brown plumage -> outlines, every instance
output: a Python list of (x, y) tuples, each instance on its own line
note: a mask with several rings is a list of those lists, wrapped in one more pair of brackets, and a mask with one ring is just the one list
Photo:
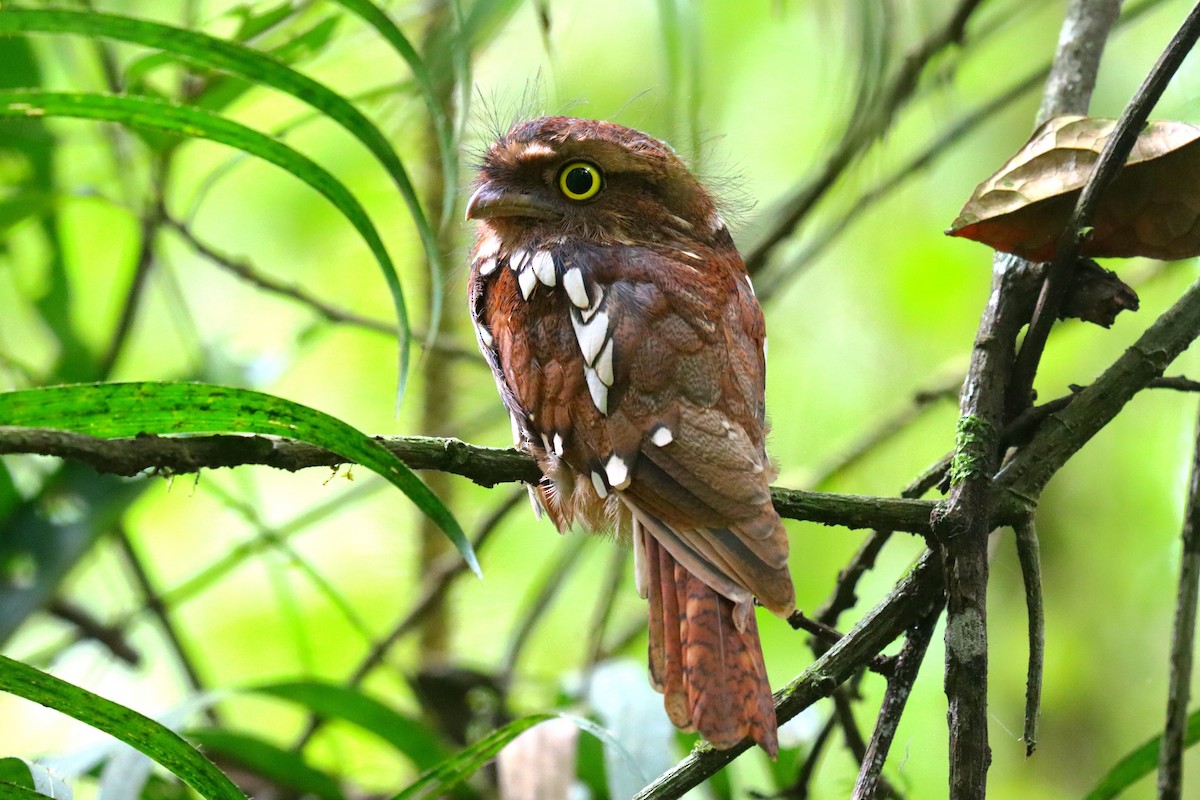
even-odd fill
[(612, 123), (550, 116), (519, 124), (489, 147), (466, 216), (479, 221), (470, 277), (470, 304), (478, 338), (510, 415), (517, 444), (536, 456), (546, 477), (531, 493), (561, 532), (576, 521), (595, 531), (612, 526), (632, 533), (639, 592), (650, 601), (650, 681), (663, 693), (668, 714), (678, 727), (698, 730), (717, 747), (728, 748), (749, 737), (776, 754), (776, 720), (752, 607), (754, 597), (780, 617), (795, 609), (786, 535), (767, 489), (774, 472), (764, 450), (765, 332), (761, 310), (727, 227), (707, 193), (668, 146), (646, 135)]

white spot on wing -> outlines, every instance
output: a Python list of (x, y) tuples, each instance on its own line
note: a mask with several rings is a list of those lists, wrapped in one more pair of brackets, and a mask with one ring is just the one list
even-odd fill
[(610, 457), (605, 466), (605, 472), (609, 483), (614, 489), (619, 490), (625, 489), (630, 483), (628, 468), (623, 459), (614, 454)]
[(497, 261), (495, 257), (489, 257), (482, 261), (479, 266), (479, 274), (482, 276), (486, 276), (494, 272), (497, 266)]
[(578, 267), (572, 267), (563, 274), (563, 285), (571, 302), (580, 309), (589, 308), (590, 302), (581, 271)]
[(553, 439), (553, 452), (560, 457), (564, 454), (564, 443), (561, 434), (555, 432)]
[(652, 443), (660, 448), (670, 444), (673, 440), (673, 435), (670, 429), (664, 425), (659, 425), (653, 432), (651, 438)]
[(518, 272), (517, 277), (521, 293), (524, 299), (528, 300), (530, 297), (534, 288), (537, 283), (537, 277), (532, 268), (526, 267)]
[(541, 250), (534, 253), (531, 264), (531, 268), (538, 280), (545, 285), (551, 287), (556, 285), (556, 275), (553, 258), (548, 251)]
[(595, 367), (598, 376), (605, 385), (611, 387), (614, 381), (613, 362), (613, 340), (610, 336), (607, 341), (597, 360)]
[(607, 498), (608, 493), (602, 478), (599, 473), (592, 471), (590, 475), (594, 489), (601, 499)]
[(476, 330), (480, 341), (485, 347), (491, 349), (494, 345), (494, 339), (491, 333), (482, 325), (477, 325)]
[(748, 274), (745, 276), (745, 280), (749, 288), (752, 295), (756, 295), (755, 290), (750, 276)]
[(719, 212), (714, 211), (709, 219), (709, 224), (710, 230), (714, 233), (718, 232), (726, 227), (726, 223), (722, 216)]
[(583, 322), (589, 322), (598, 310), (604, 299), (604, 291), (601, 286), (597, 285), (593, 287), (596, 294), (596, 300), (587, 308), (582, 310), (580, 313)]
[(586, 323), (581, 320), (578, 314), (571, 314), (572, 322), (582, 354), (587, 365), (593, 365), (608, 335), (608, 317), (606, 312), (600, 312)]
[(608, 390), (604, 383), (602, 382), (594, 369), (590, 367), (585, 367), (585, 379), (592, 399), (594, 404), (601, 414), (607, 414), (607, 398)]
[(510, 256), (508, 262), (509, 268), (516, 272), (523, 268), (529, 257), (528, 251), (521, 249), (516, 249)]

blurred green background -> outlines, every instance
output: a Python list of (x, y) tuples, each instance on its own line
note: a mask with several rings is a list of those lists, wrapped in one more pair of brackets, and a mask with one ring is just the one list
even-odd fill
[[(386, 4), (421, 53), (448, 108), (464, 113), (457, 184), (440, 185), (441, 161), (409, 70), (377, 33), (333, 2), (101, 1), (65, 5), (150, 18), (228, 38), (280, 8), (280, 20), (248, 39), (353, 100), (389, 134), (436, 222), (439, 192), (455, 193), (459, 204), (440, 228), (447, 316), (438, 348), (417, 352), (399, 413), (394, 335), (338, 321), (224, 270), (186, 238), (338, 308), (388, 323), (392, 305), (378, 268), (352, 228), (325, 200), (283, 170), (210, 142), (164, 143), (106, 123), (57, 119), (0, 122), (0, 390), (106, 377), (117, 380), (198, 379), (262, 390), (323, 410), (373, 434), (450, 434), (480, 445), (508, 446), (509, 425), (465, 319), (464, 283), (470, 228), (459, 219), (474, 160), (490, 139), (518, 117), (554, 112), (612, 120), (664, 137), (692, 162), (727, 204), (738, 244), (752, 243), (780, 199), (815, 176), (851, 129), (885, 103), (889, 77), (950, 12), (943, 3), (797, 0), (463, 2), (473, 35), (459, 39), (452, 7), (440, 2)], [(170, 480), (112, 481), (44, 458), (5, 456), (0, 463), (41, 520), (93, 519), (99, 537), (54, 592), (56, 606), (16, 617), (2, 651), (155, 717), (181, 707), (198, 693), (314, 676), (340, 684), (415, 606), (445, 549), (404, 497), (368, 471), (217, 470)], [(1050, 62), (1065, 4), (1057, 0), (988, 0), (972, 15), (964, 45), (940, 51), (884, 134), (854, 161), (794, 236), (774, 251), (759, 279), (770, 339), (768, 406), (780, 486), (891, 496), (953, 446), (957, 391), (989, 286), (990, 251), (941, 235), (968, 196), (1030, 133), (1042, 85), (985, 117), (874, 204), (862, 199), (964, 118)], [(1048, 623), (1041, 747), (1029, 761), (1020, 742), (1026, 658), (1024, 599), (1010, 531), (996, 536), (990, 597), (992, 798), (1083, 797), (1111, 765), (1161, 726), (1181, 519), (1195, 417), (1195, 397), (1146, 391), (1054, 479), (1038, 510)], [(368, 694), (423, 720), (437, 704), (414, 694), (414, 678), (467, 669), (511, 678), (503, 701), (514, 715), (560, 707), (601, 713), (627, 698), (645, 721), (661, 717), (658, 698), (644, 687), (644, 606), (608, 540), (566, 538), (533, 517), (523, 497), (479, 551), (484, 580), (464, 575), (391, 648), (363, 684)], [(229, 80), (219, 112), (280, 137), (337, 175), (365, 204), (398, 264), (416, 330), (428, 324), (429, 270), (409, 213), (378, 162), (334, 124), (282, 93)], [(0, 38), (0, 85), (88, 91), (130, 91), (192, 101), (218, 79), (131, 45), (66, 34)], [(1071, 322), (1054, 333), (1037, 386), (1044, 400), (1091, 381), (1193, 280), (1193, 264), (1110, 263), (1139, 290), (1143, 307), (1106, 330)], [(897, 736), (886, 776), (909, 797), (945, 797), (948, 756), (939, 631)], [(1116, 117), (1188, 9), (1187, 2), (1130, 3), (1125, 15), (1148, 7), (1109, 41), (1091, 113)], [(305, 755), (361, 792), (394, 793), (416, 774), (412, 761), (346, 724), (331, 724), (316, 734)], [(0, 757), (74, 753), (100, 735), (40, 706), (0, 696)], [(823, 603), (863, 534), (789, 521), (799, 607), (812, 611)], [(298, 708), (258, 697), (224, 696), (215, 707), (223, 725), (290, 747), (308, 723)], [(482, 527), (515, 490), (438, 476), (432, 484), (469, 533)], [(762, 633), (771, 682), (777, 689), (812, 663), (805, 637), (763, 616)], [(859, 615), (884, 595), (922, 549), (920, 540), (897, 536), (860, 587)], [(777, 790), (780, 779), (756, 750), (729, 769), (730, 785), (700, 790), (735, 797)], [(836, 738), (813, 776), (812, 797), (847, 797), (858, 767)], [(1196, 120), (1196, 60), (1187, 61), (1153, 116)], [(141, 662), (126, 664), (68, 620), (67, 607), (120, 631)], [(823, 702), (787, 728), (781, 770), (808, 749), (831, 710)], [(603, 615), (602, 657), (628, 661), (636, 671), (593, 682), (592, 706), (580, 699), (595, 653), (591, 631)], [(127, 336), (107, 376), (100, 371), (137, 276), (142, 286)], [(885, 684), (868, 675), (856, 713), (867, 736)], [(880, 425), (894, 434), (831, 475), (828, 468)], [(473, 692), (474, 735), (494, 727), (495, 698)], [(188, 233), (158, 221), (147, 249), (144, 222), (160, 190), (166, 210)], [(849, 209), (863, 212), (812, 259), (805, 255)], [(1189, 352), (1168, 373), (1197, 376), (1197, 357)], [(6, 563), (6, 581), (39, 580), (19, 563)], [(450, 73), (456, 48), (467, 56), (470, 73)], [(172, 625), (168, 636), (138, 573)], [(1151, 778), (1124, 796), (1153, 797)], [(938, 393), (913, 413), (919, 394)]]

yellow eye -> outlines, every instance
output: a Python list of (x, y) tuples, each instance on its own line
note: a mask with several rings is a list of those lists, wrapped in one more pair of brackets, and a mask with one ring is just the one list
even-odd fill
[(559, 188), (568, 199), (575, 201), (582, 201), (589, 200), (597, 194), (602, 187), (602, 178), (599, 168), (590, 162), (576, 161), (567, 164), (560, 170), (558, 178)]

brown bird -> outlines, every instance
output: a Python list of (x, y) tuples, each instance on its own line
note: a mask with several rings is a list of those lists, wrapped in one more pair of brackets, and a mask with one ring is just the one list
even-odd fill
[(487, 149), (465, 214), (480, 222), (472, 254), (469, 299), (477, 336), (511, 417), (516, 444), (536, 457), (546, 478), (530, 494), (562, 532), (576, 522), (594, 531), (614, 527), (632, 534), (639, 593), (649, 601), (649, 672), (674, 724), (686, 730), (697, 730), (718, 748), (730, 748), (750, 736), (774, 757), (777, 751), (777, 723), (753, 611), (753, 599), (784, 618), (794, 610), (794, 591), (787, 565), (788, 541), (767, 488), (775, 472), (765, 453), (764, 383), (766, 339), (762, 312), (725, 222), (705, 190), (667, 144), (635, 130), (607, 122), (549, 116), (516, 125)]

